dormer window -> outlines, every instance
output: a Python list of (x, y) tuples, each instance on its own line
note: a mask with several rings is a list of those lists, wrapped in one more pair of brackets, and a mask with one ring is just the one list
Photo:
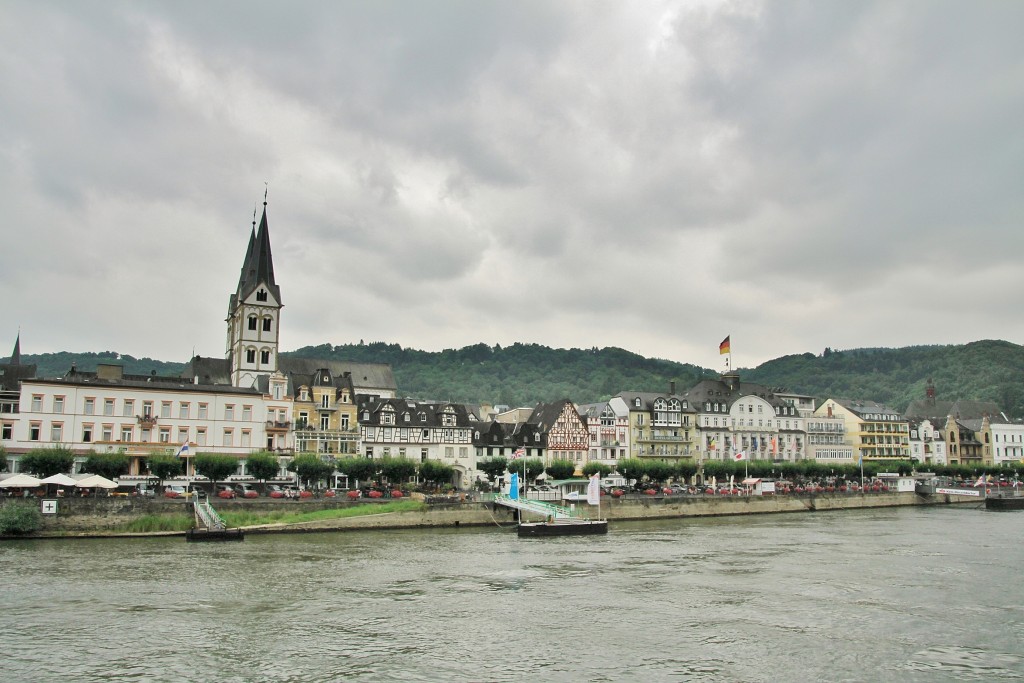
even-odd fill
[(410, 423), (411, 421), (411, 416), (407, 411), (404, 415), (403, 419), (405, 423)]
[(641, 407), (641, 399), (637, 396), (634, 400), (634, 406), (638, 408)]

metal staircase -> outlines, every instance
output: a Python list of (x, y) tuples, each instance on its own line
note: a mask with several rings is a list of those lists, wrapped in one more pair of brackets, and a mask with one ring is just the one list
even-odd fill
[(208, 497), (204, 495), (200, 496), (197, 495), (193, 501), (197, 527), (206, 529), (208, 531), (224, 531), (226, 528), (226, 524), (222, 518), (216, 513), (209, 501)]
[(555, 521), (566, 519), (578, 519), (583, 518), (580, 510), (558, 505), (544, 501), (518, 498), (514, 499), (504, 494), (498, 494), (493, 498), (494, 503), (500, 505), (549, 518)]

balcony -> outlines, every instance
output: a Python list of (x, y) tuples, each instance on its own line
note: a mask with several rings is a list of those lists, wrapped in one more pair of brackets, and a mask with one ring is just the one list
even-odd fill
[(137, 420), (140, 426), (145, 429), (154, 427), (157, 423), (157, 418), (153, 415), (143, 415), (141, 416), (137, 416)]
[(291, 425), (291, 421), (282, 421), (266, 420), (266, 429), (271, 430), (288, 430)]

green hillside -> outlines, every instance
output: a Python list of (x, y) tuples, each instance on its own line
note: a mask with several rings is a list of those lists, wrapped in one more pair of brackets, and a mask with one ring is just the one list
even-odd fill
[[(533, 344), (514, 344), (505, 348), (483, 344), (431, 353), (386, 343), (308, 346), (283, 355), (391, 364), (402, 396), (470, 403), (486, 402), (519, 406), (566, 398), (582, 404), (604, 400), (621, 391), (667, 392), (673, 380), (680, 393), (703, 377), (717, 377), (716, 371), (666, 360), (650, 359), (618, 348), (556, 349)], [(1012, 418), (1024, 418), (1024, 347), (1004, 341), (980, 341), (962, 345), (859, 349), (787, 356), (770, 361), (756, 368), (739, 370), (743, 379), (818, 397), (873, 399), (903, 411), (911, 400), (924, 397), (926, 380), (933, 379), (939, 399), (994, 400)], [(61, 376), (73, 365), (88, 372), (101, 362), (122, 363), (127, 373), (171, 375), (181, 372), (182, 364), (104, 352), (100, 353), (23, 355), (22, 363), (36, 363), (41, 377)]]

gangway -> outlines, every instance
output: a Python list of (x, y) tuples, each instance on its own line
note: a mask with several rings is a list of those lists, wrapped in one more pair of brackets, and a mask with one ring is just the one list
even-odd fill
[(208, 497), (197, 492), (194, 495), (194, 509), (196, 520), (196, 527), (204, 529), (207, 531), (224, 531), (226, 528), (226, 524), (223, 520), (216, 512), (210, 503)]
[(495, 504), (542, 516), (553, 520), (582, 518), (580, 511), (575, 509), (539, 500), (518, 498), (514, 499), (505, 494), (496, 494), (493, 500)]
[(186, 532), (186, 541), (217, 541), (244, 540), (244, 534), (241, 528), (228, 529), (226, 523), (213, 508), (207, 496), (199, 491), (194, 493), (192, 504), (195, 516), (195, 526)]

